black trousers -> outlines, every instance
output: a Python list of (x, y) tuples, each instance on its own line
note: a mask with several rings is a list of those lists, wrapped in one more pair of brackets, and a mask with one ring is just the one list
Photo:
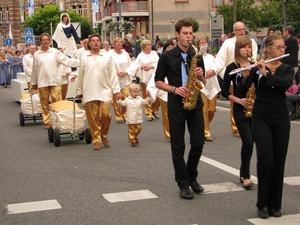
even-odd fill
[(234, 119), (236, 123), (237, 128), (241, 137), (242, 142), (241, 153), (240, 177), (246, 178), (250, 178), (250, 163), (253, 151), (253, 143), (251, 131), (251, 117), (247, 118), (246, 116), (245, 118), (245, 113), (243, 112), (244, 108), (243, 106), (238, 104), (234, 104), (234, 111), (233, 109), (234, 115)]
[(252, 136), (256, 145), (257, 153), (257, 160), (258, 192), (257, 207), (259, 208), (268, 207), (269, 209), (280, 210), (281, 208), (283, 185), (285, 163), (289, 140), (290, 128), (290, 122), (287, 113), (275, 114), (277, 113), (254, 113), (252, 117)]
[[(170, 129), (170, 138), (172, 154), (172, 158), (173, 164), (175, 171), (175, 180), (180, 188), (189, 187), (189, 180), (196, 180), (198, 173), (197, 169), (200, 157), (201, 156), (204, 143), (204, 124), (203, 113), (202, 109), (189, 111), (190, 110), (176, 110), (168, 109), (168, 114)], [(191, 147), (188, 155), (187, 164), (184, 159), (185, 147), (185, 132), (186, 124), (190, 135), (190, 143)]]

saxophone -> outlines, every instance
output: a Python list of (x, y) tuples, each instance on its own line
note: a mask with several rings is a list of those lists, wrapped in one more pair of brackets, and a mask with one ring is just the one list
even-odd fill
[[(244, 108), (243, 113), (244, 111), (245, 117), (249, 118), (247, 117), (252, 117), (252, 110), (254, 103), (256, 95), (255, 90), (255, 86), (253, 82), (252, 83), (248, 90), (246, 94), (246, 98), (249, 99), (250, 103), (250, 105), (248, 107)], [(256, 60), (255, 59), (250, 56), (249, 55), (249, 60), (250, 62), (254, 62), (255, 64)]]
[(195, 108), (199, 94), (199, 92), (202, 88), (203, 90), (203, 84), (199, 81), (197, 76), (194, 75), (194, 71), (196, 67), (197, 69), (197, 63), (198, 49), (194, 46), (191, 44), (195, 52), (194, 56), (192, 58), (190, 67), (189, 71), (187, 84), (186, 86), (189, 91), (189, 95), (186, 97), (182, 99), (183, 107), (185, 109), (191, 110)]

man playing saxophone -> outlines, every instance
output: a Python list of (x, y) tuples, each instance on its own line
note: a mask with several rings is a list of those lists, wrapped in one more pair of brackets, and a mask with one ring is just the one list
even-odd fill
[[(191, 83), (198, 80), (205, 84), (206, 80), (204, 76), (204, 65), (202, 56), (196, 57), (194, 48), (189, 44), (193, 37), (193, 25), (191, 21), (187, 19), (181, 19), (175, 25), (175, 34), (178, 39), (178, 43), (176, 47), (162, 54), (159, 60), (155, 76), (155, 81), (156, 87), (164, 91), (168, 92), (168, 114), (170, 129), (170, 137), (173, 164), (175, 171), (175, 179), (180, 189), (180, 197), (186, 199), (192, 199), (193, 195), (189, 189), (189, 185), (195, 193), (201, 193), (204, 189), (197, 183), (197, 179), (198, 172), (197, 168), (202, 151), (204, 142), (204, 124), (202, 108), (203, 104), (199, 91), (195, 91), (194, 86), (192, 90), (187, 88), (192, 86)], [(184, 139), (186, 122), (190, 135), (190, 149), (187, 162), (184, 161), (185, 143)], [(184, 109), (183, 99), (192, 99), (187, 105), (196, 105), (188, 109)], [(164, 83), (165, 77), (167, 77), (169, 84)]]
[[(255, 90), (248, 93), (247, 90), (241, 88), (241, 83), (246, 80), (246, 75), (250, 73), (249, 69), (242, 72), (237, 73), (233, 75), (229, 75), (230, 72), (238, 68), (242, 67), (246, 67), (250, 65), (249, 58), (252, 54), (252, 50), (251, 39), (246, 36), (241, 36), (237, 38), (235, 45), (234, 61), (226, 67), (226, 70), (224, 76), (224, 81), (222, 85), (222, 95), (227, 98), (233, 102), (233, 114), (236, 125), (242, 141), (241, 154), (240, 180), (246, 190), (252, 188), (252, 183), (250, 179), (250, 161), (252, 156), (253, 148), (253, 142), (251, 132), (251, 117), (247, 117), (246, 113), (243, 111), (250, 106), (251, 99), (247, 98), (248, 97), (253, 98), (255, 94)], [(230, 92), (230, 84), (233, 83), (233, 93)]]

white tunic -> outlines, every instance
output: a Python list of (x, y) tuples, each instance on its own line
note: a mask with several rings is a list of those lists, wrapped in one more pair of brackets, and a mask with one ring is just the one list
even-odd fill
[(76, 95), (83, 95), (83, 102), (97, 101), (110, 102), (112, 101), (113, 94), (120, 92), (120, 87), (116, 73), (115, 65), (112, 59), (111, 55), (107, 54), (103, 55), (99, 53), (98, 55), (93, 55), (90, 53), (82, 57), (79, 69), (77, 81), (77, 86)]
[(33, 59), (33, 63), (31, 81), (32, 85), (38, 85), (38, 87), (58, 86), (62, 86), (62, 78), (61, 74), (59, 70), (59, 64), (71, 67), (78, 67), (80, 64), (80, 60), (70, 58), (63, 53), (58, 50), (54, 48), (48, 48), (50, 49), (46, 52), (39, 50), (34, 53)]
[(32, 67), (33, 63), (33, 55), (29, 53), (29, 54), (24, 55), (23, 58), (23, 68), (26, 76), (26, 80), (27, 82), (31, 82)]
[[(204, 88), (200, 91), (210, 100), (215, 97), (215, 95), (221, 91), (221, 89), (218, 81), (217, 76), (212, 76), (208, 78), (207, 77), (205, 88)], [(213, 55), (209, 54), (204, 55), (206, 56), (203, 55), (204, 65), (206, 70), (208, 70), (212, 68), (215, 59)]]
[[(130, 66), (127, 70), (126, 72), (132, 77), (139, 77), (141, 82), (148, 84), (149, 81), (153, 73), (157, 66), (157, 63), (159, 59), (158, 55), (156, 51), (151, 51), (150, 54), (146, 54), (143, 52), (140, 53), (136, 59)], [(141, 69), (141, 65), (142, 67), (144, 65), (152, 65), (154, 68), (147, 71)]]
[[(167, 92), (160, 89), (156, 88), (155, 83), (154, 76), (155, 78), (155, 72), (154, 72), (151, 77), (147, 86), (146, 90), (148, 90), (150, 94), (153, 103), (156, 99), (156, 97), (160, 98), (161, 99), (166, 102), (167, 102), (168, 98), (168, 94)], [(166, 77), (164, 82), (168, 84), (168, 81)]]
[(143, 123), (143, 113), (142, 106), (147, 104), (149, 103), (151, 99), (149, 98), (143, 99), (142, 97), (138, 96), (135, 98), (131, 98), (133, 97), (129, 96), (123, 100), (118, 100), (117, 103), (123, 106), (126, 106), (126, 123), (129, 124), (139, 124)]
[[(127, 70), (131, 63), (131, 60), (127, 52), (123, 50), (121, 54), (116, 53), (113, 49), (110, 53), (115, 64), (116, 68), (116, 72), (124, 72)], [(130, 76), (129, 75), (125, 76), (119, 76), (117, 75), (120, 85), (121, 88), (123, 88), (129, 85), (132, 81)]]
[[(218, 53), (217, 54), (214, 64), (212, 68), (215, 72), (215, 74), (218, 74), (223, 78), (227, 66), (231, 63), (235, 61), (234, 57), (235, 45), (236, 41), (236, 37), (234, 37), (232, 38), (226, 39), (225, 41), (222, 45)], [(251, 39), (252, 43), (252, 54), (253, 58), (257, 59), (257, 54), (258, 48), (256, 43), (255, 40)]]

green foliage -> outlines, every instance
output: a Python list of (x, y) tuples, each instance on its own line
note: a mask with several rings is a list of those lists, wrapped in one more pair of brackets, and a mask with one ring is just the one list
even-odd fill
[(292, 25), (295, 29), (295, 33), (299, 33), (300, 31), (300, 22), (299, 24), (300, 18), (300, 13), (299, 15), (300, 9), (300, 3), (296, 1), (291, 1), (287, 3), (287, 25)]
[[(276, 0), (261, 0), (260, 4), (254, 4), (256, 0), (236, 0), (237, 6), (236, 12), (237, 16), (237, 21), (243, 21), (251, 31), (256, 31), (260, 28), (265, 27), (270, 27), (274, 28), (279, 26), (281, 22), (281, 14), (282, 16), (281, 7), (282, 1)], [(234, 23), (232, 14), (233, 10), (233, 5), (224, 4), (224, 5), (217, 6), (217, 15), (222, 15), (224, 19), (224, 27), (225, 33), (231, 32)]]
[(199, 29), (199, 24), (195, 19), (191, 18), (185, 18), (189, 20), (193, 23), (193, 31), (194, 33), (198, 31)]
[[(51, 32), (51, 25), (50, 25), (52, 22), (52, 26), (53, 32), (60, 21), (60, 17), (62, 12), (59, 11), (58, 5), (48, 5), (43, 8), (40, 8), (31, 16), (26, 17), (25, 21), (23, 25), (23, 28), (29, 28), (27, 27), (33, 28), (34, 32), (35, 35), (39, 35), (45, 32), (50, 34)], [(71, 22), (80, 22), (81, 24), (81, 37), (82, 39), (87, 38), (90, 34), (94, 33), (91, 23), (88, 18), (84, 17), (73, 11), (67, 11), (70, 17)]]

